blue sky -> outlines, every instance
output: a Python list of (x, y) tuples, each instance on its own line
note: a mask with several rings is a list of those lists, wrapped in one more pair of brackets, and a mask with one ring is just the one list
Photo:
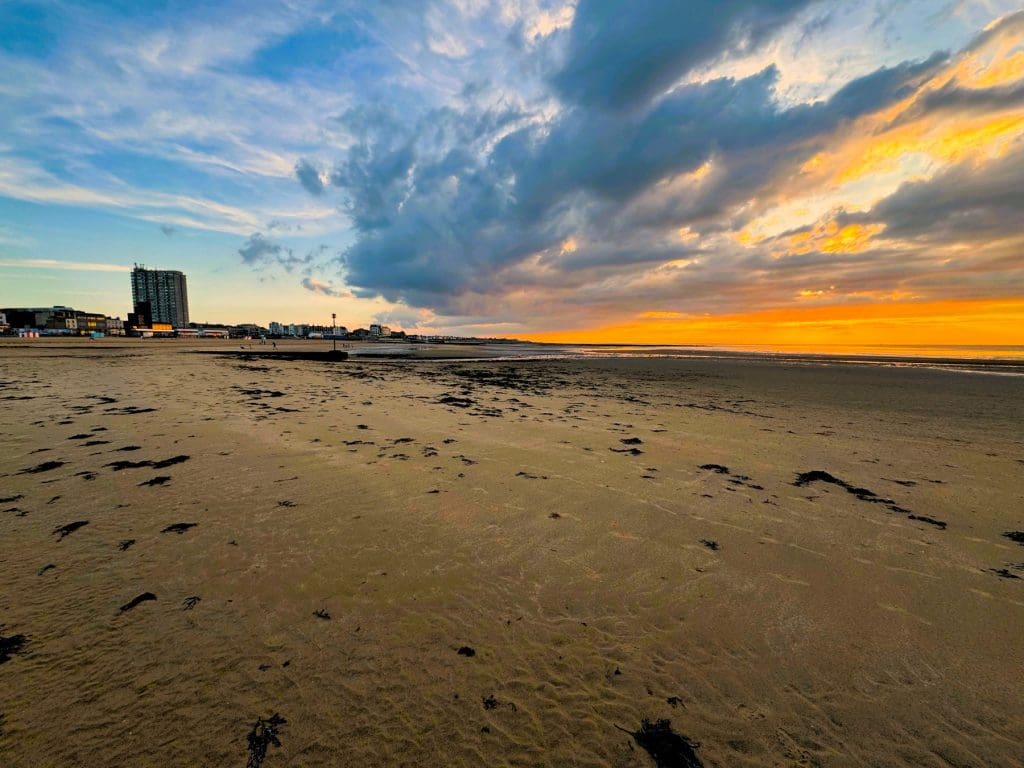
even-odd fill
[[(0, 2), (0, 305), (68, 305), (122, 315), (131, 310), (127, 270), (134, 261), (187, 272), (194, 321), (318, 321), (336, 312), (352, 326), (379, 320), (410, 328), (508, 334), (597, 327), (656, 313), (687, 317), (850, 302), (980, 300), (1024, 294), (1020, 241), (998, 222), (1021, 202), (998, 173), (1024, 167), (1021, 50), (1024, 26), (1017, 2), (998, 0), (772, 0), (589, 2), (438, 0), (434, 2)], [(978, 195), (960, 206), (929, 187), (945, 178)], [(915, 202), (948, 209), (947, 223), (923, 220)]]

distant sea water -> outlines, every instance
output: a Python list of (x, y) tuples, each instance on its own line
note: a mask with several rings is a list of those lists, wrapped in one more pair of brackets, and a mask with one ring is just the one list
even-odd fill
[[(1024, 345), (830, 345), (826, 346), (770, 345), (572, 345), (519, 343), (483, 344), (476, 345), (480, 354), (458, 355), (459, 359), (508, 360), (654, 358), (721, 359), (753, 359), (810, 365), (851, 364), (897, 367), (917, 367), (1002, 375), (1024, 375)], [(420, 345), (388, 344), (356, 351), (355, 356), (419, 357)], [(429, 345), (435, 357), (443, 357), (443, 345)]]
[[(551, 350), (555, 356), (590, 358), (614, 358), (637, 357), (735, 359), (756, 359), (810, 365), (853, 364), (898, 367), (919, 367), (1004, 375), (1024, 375), (1024, 345), (842, 345), (812, 346), (752, 345), (727, 345), (615, 346), (593, 345), (567, 346)], [(523, 345), (535, 349), (536, 345)]]

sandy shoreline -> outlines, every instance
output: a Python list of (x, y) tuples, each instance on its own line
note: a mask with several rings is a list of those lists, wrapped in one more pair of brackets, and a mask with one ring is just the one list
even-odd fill
[(973, 354), (956, 355), (943, 348), (909, 348), (920, 350), (917, 354), (896, 346), (884, 355), (873, 348), (856, 351), (785, 351), (769, 349), (756, 350), (708, 346), (670, 347), (655, 345), (570, 345), (531, 343), (435, 343), (332, 341), (298, 339), (260, 340), (174, 339), (145, 339), (110, 337), (98, 340), (52, 337), (35, 340), (0, 339), (0, 354), (8, 350), (31, 356), (72, 354), (81, 355), (90, 347), (98, 351), (142, 354), (180, 352), (207, 354), (251, 355), (256, 358), (278, 358), (292, 355), (317, 355), (333, 349), (344, 351), (350, 356), (362, 360), (401, 360), (424, 361), (464, 360), (499, 361), (635, 359), (699, 359), (801, 365), (839, 365), (925, 368), (963, 372), (1024, 376), (1024, 347), (969, 348)]
[[(190, 345), (110, 343), (0, 345), (0, 636), (26, 638), (0, 666), (0, 757), (11, 766), (245, 765), (252, 723), (278, 711), (286, 720), (263, 765), (654, 765), (629, 734), (644, 718), (669, 718), (706, 766), (844, 765), (1011, 765), (1023, 763), (1024, 547), (1004, 534), (1024, 530), (1024, 379), (909, 368), (804, 365), (701, 358), (497, 362), (356, 360), (330, 365), (182, 354)], [(156, 598), (119, 610), (147, 592)]]

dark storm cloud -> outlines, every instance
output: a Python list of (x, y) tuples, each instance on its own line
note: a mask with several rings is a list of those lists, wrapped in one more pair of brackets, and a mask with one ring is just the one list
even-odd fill
[(300, 159), (295, 167), (295, 174), (301, 185), (311, 194), (315, 196), (319, 196), (323, 195), (325, 188), (318, 169), (305, 159)]
[(322, 244), (311, 250), (303, 256), (296, 255), (293, 249), (271, 240), (260, 233), (255, 233), (248, 238), (241, 248), (237, 251), (243, 263), (255, 268), (271, 266), (279, 266), (289, 273), (300, 271), (308, 274), (310, 270), (329, 250), (329, 245)]
[(259, 233), (254, 233), (248, 239), (238, 251), (243, 262), (251, 266), (255, 266), (278, 257), (284, 253), (290, 253), (283, 246), (268, 239)]
[(611, 110), (638, 108), (674, 83), (690, 69), (714, 59), (724, 52), (755, 47), (803, 9), (812, 4), (813, 0), (691, 0), (685, 3), (669, 0), (636, 0), (627, 6), (610, 0), (581, 0), (576, 9), (574, 21), (569, 31), (566, 63), (551, 77), (555, 88), (565, 101)]
[(913, 109), (909, 109), (902, 121), (909, 121), (923, 114), (943, 111), (951, 113), (962, 113), (972, 111), (1008, 110), (1024, 106), (1024, 85), (1019, 84), (1008, 86), (988, 88), (960, 88), (951, 82), (942, 87), (924, 94), (915, 105)]
[[(928, 180), (905, 183), (867, 213), (844, 216), (843, 221), (870, 222), (884, 224), (886, 238), (920, 240), (943, 244), (954, 242), (987, 242), (1004, 238), (1019, 238), (1023, 235), (1020, 224), (1024, 203), (1024, 140), (1018, 139), (1014, 148), (999, 160), (979, 166), (970, 162), (955, 166)], [(1024, 269), (1024, 256), (1020, 265)]]
[[(813, 269), (848, 268), (866, 286), (872, 267), (885, 280), (891, 272), (878, 260), (899, 259), (876, 249), (846, 257), (822, 256), (801, 272), (798, 259), (781, 266), (763, 253), (753, 255), (718, 234), (736, 231), (793, 191), (805, 160), (830, 148), (837, 134), (861, 117), (905, 101), (952, 62), (947, 53), (878, 70), (847, 84), (825, 101), (784, 107), (775, 92), (779, 72), (772, 66), (743, 79), (722, 78), (664, 88), (678, 81), (680, 73), (721, 53), (675, 29), (666, 33), (639, 16), (664, 14), (664, 4), (651, 3), (623, 18), (584, 0), (567, 35), (568, 64), (550, 74), (566, 104), (544, 116), (526, 104), (484, 107), (476, 97), (407, 118), (386, 107), (361, 107), (345, 113), (339, 121), (352, 142), (331, 173), (328, 183), (342, 192), (342, 206), (351, 219), (357, 240), (339, 257), (347, 282), (359, 297), (377, 296), (451, 316), (502, 317), (510, 296), (536, 290), (566, 303), (592, 301), (596, 306), (641, 298), (675, 295), (704, 303), (744, 297), (749, 286), (813, 280)], [(738, 39), (757, 41), (808, 3), (693, 3), (701, 15), (698, 26), (721, 46)], [(925, 116), (982, 99), (995, 104), (1017, 93), (949, 88), (926, 91), (911, 108), (898, 113)], [(886, 212), (893, 232), (908, 232), (918, 209), (912, 201), (903, 212), (894, 198)], [(603, 50), (625, 68), (620, 77), (596, 64), (589, 73), (581, 62), (598, 60), (590, 47)], [(628, 282), (660, 264), (676, 266), (637, 289)], [(656, 44), (650, 51), (641, 43), (649, 32)], [(319, 184), (322, 177), (312, 165), (305, 169)], [(988, 214), (962, 212), (981, 222)], [(637, 62), (623, 62), (627, 53), (638, 56)]]
[[(815, 151), (815, 139), (829, 133), (841, 122), (904, 97), (907, 85), (938, 65), (931, 61), (877, 72), (842, 89), (828, 102), (782, 110), (772, 97), (777, 74), (773, 67), (745, 79), (722, 79), (680, 87), (639, 115), (572, 108), (544, 127), (521, 123), (521, 114), (434, 109), (417, 123), (402, 123), (384, 111), (358, 111), (346, 116), (346, 125), (358, 139), (332, 175), (332, 183), (345, 191), (345, 205), (359, 236), (343, 257), (348, 282), (363, 296), (382, 295), (390, 300), (453, 311), (453, 298), (465, 293), (500, 293), (508, 288), (502, 273), (534, 256), (550, 270), (565, 272), (593, 265), (632, 265), (687, 257), (692, 249), (665, 241), (661, 228), (715, 219), (727, 208), (753, 195), (780, 171)], [(697, 169), (713, 157), (717, 169), (695, 196), (672, 200), (661, 211), (630, 204), (666, 180)], [(578, 234), (597, 243), (559, 256), (562, 240)]]

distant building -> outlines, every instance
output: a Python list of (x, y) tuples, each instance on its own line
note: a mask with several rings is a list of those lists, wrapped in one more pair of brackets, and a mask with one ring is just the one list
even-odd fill
[(182, 272), (173, 270), (152, 270), (136, 264), (131, 274), (132, 294), (135, 315), (145, 315), (149, 321), (148, 326), (152, 328), (156, 324), (168, 324), (175, 328), (183, 328), (189, 325), (189, 316), (186, 277)]
[(66, 325), (79, 335), (105, 334), (107, 330), (107, 317), (103, 314), (99, 313), (79, 312), (75, 311), (73, 317), (66, 319)]
[(266, 329), (251, 323), (244, 323), (233, 326), (231, 330), (231, 336), (237, 338), (253, 338), (261, 336), (266, 333)]
[(391, 335), (391, 331), (390, 327), (379, 324), (371, 324), (369, 328), (369, 333), (371, 336), (382, 337), (388, 337)]
[(67, 336), (82, 335), (107, 334), (110, 327), (121, 328), (121, 320), (110, 318), (101, 313), (84, 312), (65, 306), (59, 305), (47, 308), (3, 308), (0, 312), (6, 319), (6, 323), (12, 330), (37, 331), (44, 335), (63, 335)]
[(320, 339), (321, 338), (345, 338), (350, 334), (345, 326), (301, 323), (285, 324), (275, 321), (271, 321), (266, 332), (272, 337), (287, 337)]

